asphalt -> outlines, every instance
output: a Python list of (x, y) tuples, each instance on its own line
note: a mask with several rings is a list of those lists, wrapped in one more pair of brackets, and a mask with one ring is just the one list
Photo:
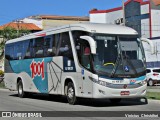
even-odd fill
[[(69, 105), (64, 97), (57, 96), (53, 96), (53, 98), (50, 98), (50, 97), (46, 95), (36, 94), (31, 95), (26, 98), (19, 98), (17, 95), (17, 91), (10, 91), (7, 89), (0, 89), (0, 111), (30, 111), (55, 111), (59, 111), (59, 117), (49, 118), (42, 118), (45, 120), (53, 119), (58, 120), (56, 119), (63, 120), (72, 120), (76, 119), (83, 120), (126, 120), (134, 120), (137, 118), (127, 118), (121, 117), (123, 118), (115, 117), (110, 118), (102, 117), (99, 118), (95, 117), (84, 117), (87, 111), (95, 112), (97, 115), (96, 111), (103, 111), (107, 113), (107, 111), (113, 111), (113, 113), (117, 111), (128, 111), (132, 113), (132, 111), (137, 111), (141, 112), (146, 111), (158, 111), (160, 110), (159, 105), (160, 107), (160, 100), (152, 100), (148, 99), (145, 103), (145, 101), (141, 101), (129, 100), (130, 101), (125, 100), (116, 105), (110, 103), (109, 101), (105, 100), (89, 100), (91, 99), (86, 100), (82, 100), (79, 104), (75, 105)], [(78, 111), (78, 113), (70, 113), (71, 115), (76, 116), (83, 116), (81, 117), (63, 117), (63, 112), (60, 111)], [(16, 118), (9, 118), (6, 120), (9, 120), (30, 119), (28, 118), (20, 118), (14, 117)], [(142, 117), (138, 119), (145, 120), (150, 120), (150, 118), (142, 118)], [(151, 119), (157, 120), (160, 118), (153, 118)], [(41, 120), (41, 118), (37, 118), (36, 120)], [(84, 115), (81, 115), (83, 111)], [(0, 120), (2, 119), (1, 117)]]

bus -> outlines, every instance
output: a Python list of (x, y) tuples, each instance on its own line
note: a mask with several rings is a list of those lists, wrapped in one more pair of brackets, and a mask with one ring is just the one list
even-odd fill
[(34, 33), (18, 38), (7, 41), (5, 45), (5, 85), (9, 90), (18, 90), (18, 96), (22, 98), (24, 97), (29, 93), (40, 93), (66, 96), (69, 104), (75, 104), (79, 98), (109, 99), (112, 103), (119, 102), (124, 98), (138, 98), (145, 97), (147, 84), (146, 79), (146, 61), (142, 44), (141, 39), (136, 31), (128, 27), (116, 25), (92, 23), (80, 23), (78, 24), (72, 24), (41, 31), (36, 33)]

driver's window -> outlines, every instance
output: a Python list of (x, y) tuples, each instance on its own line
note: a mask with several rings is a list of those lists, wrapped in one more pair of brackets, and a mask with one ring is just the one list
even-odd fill
[(91, 55), (90, 46), (88, 42), (84, 42), (86, 43), (82, 44), (81, 49), (82, 47), (81, 52), (81, 56), (82, 54), (81, 61), (81, 65), (87, 69), (90, 70), (91, 68), (91, 64), (90, 66), (91, 57), (90, 59)]
[(89, 35), (89, 33), (84, 31), (72, 31), (72, 33), (74, 40), (76, 50), (79, 62), (83, 67), (89, 70), (91, 69), (91, 67), (90, 63), (91, 59), (90, 56), (91, 58), (90, 51), (90, 46), (88, 42), (80, 39), (80, 35), (81, 36)]

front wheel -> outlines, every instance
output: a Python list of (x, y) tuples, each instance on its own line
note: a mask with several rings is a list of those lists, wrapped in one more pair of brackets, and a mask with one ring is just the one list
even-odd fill
[(18, 83), (17, 87), (18, 91), (18, 95), (20, 98), (24, 98), (25, 97), (25, 93), (23, 89), (23, 84), (21, 79)]
[(72, 82), (69, 82), (67, 88), (67, 97), (68, 103), (73, 105), (76, 104), (77, 100), (76, 96), (75, 95), (75, 90), (74, 86)]
[(151, 78), (148, 82), (148, 84), (149, 86), (153, 86), (154, 85), (152, 80)]

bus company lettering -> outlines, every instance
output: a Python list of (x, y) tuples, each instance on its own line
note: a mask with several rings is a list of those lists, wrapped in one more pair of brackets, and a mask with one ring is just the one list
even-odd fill
[(33, 78), (37, 76), (41, 76), (43, 81), (44, 77), (45, 79), (44, 72), (44, 60), (41, 61), (43, 62), (36, 62), (33, 60), (31, 64), (30, 65), (30, 66), (32, 77)]

